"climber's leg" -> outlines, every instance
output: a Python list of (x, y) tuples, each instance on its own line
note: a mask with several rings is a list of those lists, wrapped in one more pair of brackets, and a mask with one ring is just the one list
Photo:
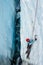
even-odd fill
[(27, 52), (27, 57), (28, 59), (31, 51), (32, 43), (30, 46), (28, 43), (26, 54)]

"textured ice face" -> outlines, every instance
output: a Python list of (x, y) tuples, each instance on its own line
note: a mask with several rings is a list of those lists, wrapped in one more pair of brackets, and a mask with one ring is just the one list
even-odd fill
[(0, 0), (0, 55), (4, 55), (6, 58), (7, 56), (10, 57), (10, 50), (12, 47), (12, 41), (14, 28), (14, 19), (15, 15), (14, 11), (15, 13), (14, 0)]
[[(36, 0), (22, 0), (21, 3), (21, 56), (23, 60), (27, 60), (26, 55), (25, 53), (27, 48), (27, 44), (25, 40), (25, 39), (29, 37), (30, 39), (32, 35), (32, 22), (34, 19), (35, 10), (36, 4)], [(37, 40), (38, 38), (37, 42), (34, 43), (36, 44), (33, 44), (32, 49), (30, 55), (30, 60), (33, 64), (34, 62), (34, 65), (43, 65), (43, 51), (42, 53), (43, 49), (43, 3), (42, 5), (43, 0), (37, 0), (39, 1), (38, 4), (38, 8), (36, 20), (35, 25), (35, 29), (34, 34), (37, 34)]]

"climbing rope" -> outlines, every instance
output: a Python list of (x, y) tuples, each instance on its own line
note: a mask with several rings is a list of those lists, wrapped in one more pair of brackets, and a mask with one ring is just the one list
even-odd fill
[(34, 36), (35, 25), (36, 21), (37, 12), (38, 8), (38, 0), (36, 1), (36, 5), (35, 14), (33, 24), (32, 36), (32, 40)]
[[(27, 51), (26, 52), (27, 53), (27, 58), (29, 58), (30, 52), (31, 51), (31, 48), (34, 42), (34, 40), (33, 40), (35, 38), (35, 41), (38, 39), (36, 37), (37, 35), (34, 35), (34, 31), (35, 31), (35, 23), (36, 23), (37, 10), (38, 10), (38, 0), (36, 1), (35, 15), (34, 15), (34, 19), (32, 23), (33, 24), (33, 28), (32, 28), (32, 40), (29, 39), (29, 38), (26, 39), (27, 42), (28, 43), (28, 45), (27, 45)], [(31, 43), (31, 44), (30, 44)], [(30, 45), (29, 44), (30, 44)]]
[[(35, 36), (37, 36), (37, 35), (34, 35), (34, 31), (35, 31), (35, 23), (36, 23), (37, 10), (38, 10), (38, 0), (36, 0), (36, 8), (35, 8), (35, 15), (34, 15), (34, 20), (32, 21), (33, 26), (32, 26), (32, 40)], [(27, 9), (29, 10), (29, 7), (27, 6), (27, 3), (25, 2), (26, 7), (27, 6)], [(30, 10), (31, 10), (31, 9)], [(31, 16), (30, 16), (31, 17)], [(32, 19), (32, 18), (31, 19)]]

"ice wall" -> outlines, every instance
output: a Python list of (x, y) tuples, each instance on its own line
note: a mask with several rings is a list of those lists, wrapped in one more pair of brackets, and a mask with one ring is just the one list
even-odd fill
[[(31, 38), (32, 34), (32, 21), (34, 20), (35, 10), (36, 4), (36, 0), (21, 0), (21, 56), (23, 60), (27, 60), (26, 55), (25, 53), (27, 49), (27, 45), (26, 41), (25, 41), (27, 37)], [(38, 35), (37, 36), (37, 41), (33, 44), (32, 49), (30, 55), (30, 60), (28, 60), (29, 62), (34, 64), (35, 65), (43, 65), (43, 0), (38, 0), (38, 8), (37, 15), (35, 23), (35, 29), (34, 34)]]
[(9, 58), (10, 56), (12, 46), (12, 42), (14, 29), (14, 22), (15, 12), (14, 14), (15, 11), (14, 2), (15, 4), (14, 0), (0, 0), (0, 56), (2, 56), (2, 55), (6, 57), (8, 56)]

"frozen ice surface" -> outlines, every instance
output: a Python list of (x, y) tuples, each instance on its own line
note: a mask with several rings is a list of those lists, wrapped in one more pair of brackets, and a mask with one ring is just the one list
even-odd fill
[[(1, 55), (0, 60), (1, 58), (0, 62), (1, 60), (0, 64), (0, 65), (6, 65), (7, 64), (8, 65), (7, 62), (4, 62), (8, 60), (5, 60), (7, 56), (10, 57), (10, 49), (8, 48), (12, 48), (12, 41), (13, 27), (14, 22), (12, 22), (14, 19), (14, 10), (15, 12), (14, 7), (14, 0), (0, 0), (0, 57)], [(27, 49), (25, 48), (27, 48), (27, 44), (25, 40), (26, 40), (27, 37), (31, 38), (32, 34), (32, 22), (34, 19), (35, 8), (36, 4), (36, 0), (21, 0), (21, 56), (24, 61), (25, 64), (25, 61), (29, 61), (29, 60), (26, 59), (26, 54), (25, 53)], [(34, 43), (32, 47), (31, 53), (30, 54), (30, 62), (35, 65), (43, 65), (43, 0), (39, 0), (38, 5), (37, 18), (36, 17), (35, 29), (34, 33), (37, 34), (38, 38), (37, 36), (37, 42)], [(4, 63), (2, 64), (1, 63), (2, 61)], [(1, 56), (2, 55), (4, 56)]]
[(2, 56), (0, 54), (0, 65), (10, 65), (10, 61), (8, 57)]
[[(27, 61), (26, 54), (25, 53), (27, 49), (27, 44), (25, 40), (27, 40), (25, 39), (29, 37), (30, 39), (32, 36), (32, 22), (34, 19), (35, 10), (36, 4), (36, 0), (21, 0), (21, 57), (22, 59)], [(33, 65), (43, 65), (43, 2), (42, 4), (43, 0), (38, 0), (38, 6), (37, 15), (35, 23), (35, 27), (34, 34), (38, 35), (37, 36), (37, 41), (33, 44), (32, 49), (30, 55), (30, 60), (27, 60), (30, 62), (35, 64)]]
[(14, 15), (15, 17), (14, 12), (15, 12), (14, 5), (14, 0), (0, 0), (0, 56), (8, 57), (6, 56), (10, 57), (11, 51), (10, 47), (11, 49), (12, 47), (12, 40), (13, 36), (12, 38), (13, 34), (14, 29), (13, 31), (14, 27)]

